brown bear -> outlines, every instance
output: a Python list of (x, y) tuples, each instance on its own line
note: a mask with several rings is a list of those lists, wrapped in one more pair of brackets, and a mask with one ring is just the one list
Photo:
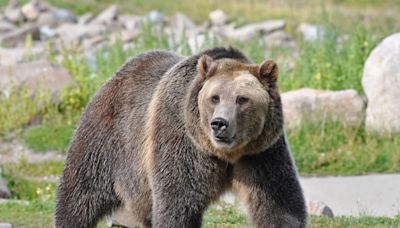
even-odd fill
[(95, 227), (100, 218), (119, 210), (125, 210), (136, 223), (143, 227), (201, 227), (203, 212), (224, 192), (232, 190), (248, 208), (252, 223), (257, 227), (307, 227), (307, 216), (303, 194), (299, 183), (295, 166), (290, 154), (283, 129), (282, 107), (277, 85), (278, 67), (274, 62), (269, 60), (259, 65), (254, 64), (240, 51), (230, 48), (214, 48), (190, 57), (183, 57), (169, 52), (155, 51), (142, 54), (128, 61), (104, 87), (95, 96), (88, 106), (76, 131), (69, 149), (64, 172), (58, 189), (55, 222), (56, 227)]

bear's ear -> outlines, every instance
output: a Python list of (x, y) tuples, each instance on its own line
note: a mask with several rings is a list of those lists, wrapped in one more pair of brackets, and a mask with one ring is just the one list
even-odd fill
[(197, 71), (198, 71), (200, 76), (203, 80), (208, 78), (210, 75), (210, 68), (213, 60), (210, 56), (206, 55), (202, 55), (199, 59), (197, 65)]
[(266, 60), (259, 66), (258, 77), (259, 75), (259, 80), (265, 85), (270, 85), (270, 86), (276, 83), (276, 80), (277, 82), (279, 72), (277, 64), (274, 61), (270, 60)]

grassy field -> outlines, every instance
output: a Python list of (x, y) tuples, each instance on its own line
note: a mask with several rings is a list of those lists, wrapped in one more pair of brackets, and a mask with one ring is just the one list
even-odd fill
[[(242, 50), (255, 62), (259, 63), (266, 58), (275, 59), (281, 67), (281, 73), (279, 81), (281, 91), (287, 91), (304, 87), (335, 90), (352, 88), (363, 94), (361, 83), (362, 70), (364, 62), (371, 50), (386, 36), (400, 30), (400, 1), (396, 0), (373, 1), (339, 0), (284, 1), (272, 0), (268, 1), (208, 0), (177, 1), (137, 0), (130, 1), (84, 0), (77, 4), (73, 1), (63, 0), (49, 0), (52, 4), (70, 9), (79, 14), (87, 12), (99, 12), (112, 2), (120, 5), (123, 12), (143, 15), (153, 8), (170, 15), (179, 11), (187, 14), (199, 23), (207, 19), (209, 11), (218, 8), (225, 10), (230, 16), (232, 21), (239, 25), (254, 21), (277, 18), (285, 18), (288, 23), (286, 31), (295, 37), (299, 46), (299, 52), (296, 58), (290, 50), (279, 48), (267, 49), (266, 44), (256, 40), (244, 43), (209, 40), (204, 47), (232, 45)], [(26, 91), (13, 92), (7, 99), (0, 97), (0, 140), (7, 140), (14, 137), (19, 137), (32, 149), (40, 153), (49, 150), (56, 150), (63, 154), (67, 149), (69, 141), (82, 112), (92, 96), (119, 68), (130, 57), (151, 49), (168, 49), (186, 55), (192, 54), (186, 44), (169, 46), (165, 35), (152, 33), (151, 26), (144, 26), (141, 37), (126, 51), (120, 42), (111, 44), (96, 53), (95, 69), (82, 53), (72, 50), (64, 50), (62, 65), (75, 77), (76, 85), (64, 91), (59, 105), (52, 105), (48, 95), (44, 92), (32, 99)], [(400, 135), (375, 135), (366, 132), (363, 126), (347, 127), (341, 123), (329, 122), (316, 124), (306, 123), (301, 128), (287, 132), (292, 151), (301, 175), (357, 175), (371, 173), (385, 173), (400, 172)], [(2, 165), (3, 174), (9, 183), (15, 199), (30, 201), (28, 205), (14, 203), (0, 206), (0, 222), (11, 222), (17, 227), (51, 227), (55, 193), (57, 182), (53, 179), (61, 174), (64, 164), (60, 162), (49, 162), (42, 164), (29, 164), (22, 160), (20, 164)], [(400, 217), (394, 219), (365, 217), (310, 218), (310, 227), (399, 227)], [(210, 209), (205, 216), (204, 227), (246, 227), (246, 217), (238, 211), (236, 207), (224, 207), (223, 210)], [(295, 31), (300, 22), (318, 23), (326, 27), (327, 31), (321, 42), (311, 43), (304, 42)], [(47, 58), (51, 61), (56, 61), (54, 53), (50, 48)], [(0, 7), (9, 1), (0, 0)], [(336, 41), (341, 40), (340, 46)]]

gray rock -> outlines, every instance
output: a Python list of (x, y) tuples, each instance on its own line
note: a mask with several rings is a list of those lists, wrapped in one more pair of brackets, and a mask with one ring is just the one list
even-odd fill
[(277, 47), (289, 48), (293, 48), (296, 47), (296, 42), (294, 38), (288, 35), (285, 31), (280, 30), (275, 32), (274, 32), (263, 37), (264, 42), (268, 48)]
[(22, 47), (10, 48), (0, 48), (0, 66), (7, 66), (14, 65), (20, 62), (34, 58), (38, 58), (44, 56), (45, 54), (45, 47), (41, 45), (36, 45), (29, 49), (27, 49)]
[(36, 21), (38, 18), (41, 12), (45, 10), (45, 8), (41, 1), (39, 0), (32, 0), (30, 1), (21, 7), (21, 11), (24, 17), (29, 21)]
[(79, 17), (78, 22), (80, 24), (85, 25), (89, 23), (95, 18), (94, 14), (90, 13), (87, 13)]
[(23, 20), (23, 16), (19, 5), (18, 0), (11, 0), (7, 6), (4, 11), (4, 15), (7, 20), (14, 23), (19, 22)]
[(82, 43), (83, 39), (100, 35), (105, 34), (106, 30), (105, 26), (101, 24), (91, 24), (93, 23), (86, 25), (65, 23), (67, 24), (63, 24), (56, 29), (56, 32), (62, 42), (67, 46), (78, 46)]
[(95, 49), (107, 40), (106, 39), (103, 35), (99, 35), (97, 36), (91, 37), (83, 40), (82, 43), (82, 45), (83, 49), (87, 50), (91, 50)]
[(400, 33), (396, 33), (385, 38), (370, 54), (364, 65), (364, 70), (362, 80), (362, 85), (368, 100), (368, 104), (366, 112), (366, 128), (371, 131), (383, 133), (386, 132), (395, 132), (400, 133)]
[(13, 225), (8, 223), (0, 223), (0, 228), (13, 228)]
[(175, 43), (181, 43), (182, 40), (185, 39), (190, 36), (190, 37), (196, 35), (195, 29), (196, 27), (195, 23), (189, 18), (185, 15), (181, 13), (178, 13), (169, 18), (169, 24), (169, 37), (171, 37)]
[(226, 24), (229, 18), (225, 12), (219, 9), (214, 11), (213, 11), (209, 13), (209, 20), (210, 20), (212, 25), (215, 26), (221, 26)]
[(334, 213), (333, 213), (332, 209), (323, 202), (319, 201), (309, 201), (307, 206), (308, 212), (311, 215), (320, 216), (324, 216), (332, 218), (334, 217)]
[(119, 7), (116, 5), (110, 5), (110, 6), (100, 13), (92, 22), (104, 24), (110, 24), (118, 19), (119, 11)]
[(36, 25), (31, 24), (27, 24), (22, 27), (0, 36), (0, 43), (1, 43), (8, 46), (14, 46), (19, 43), (25, 42), (28, 34), (31, 34), (33, 40), (40, 40), (40, 34), (39, 27)]
[(282, 99), (285, 124), (287, 128), (295, 128), (300, 126), (304, 122), (312, 122), (319, 123), (327, 120), (338, 121), (350, 126), (357, 126), (363, 123), (365, 115), (365, 103), (362, 97), (354, 90), (330, 91), (325, 91), (310, 89), (301, 89), (299, 90), (291, 91), (282, 94)]
[(48, 26), (42, 26), (40, 29), (40, 33), (41, 39), (46, 40), (46, 39), (50, 39), (56, 37), (57, 33), (56, 31)]
[(315, 25), (304, 23), (302, 23), (299, 27), (299, 31), (302, 35), (302, 36), (305, 41), (312, 42), (320, 40), (323, 38), (326, 32), (324, 27), (319, 25)]
[(23, 63), (10, 67), (0, 66), (0, 90), (4, 93), (10, 93), (13, 84), (16, 88), (26, 87), (33, 97), (38, 90), (45, 91), (49, 92), (54, 102), (58, 102), (58, 97), (61, 91), (68, 86), (73, 85), (74, 81), (70, 74), (62, 67), (58, 65), (53, 64), (46, 61), (36, 61), (38, 62)]
[(13, 24), (7, 21), (3, 20), (1, 20), (0, 23), (0, 34), (2, 34), (7, 33), (16, 29), (18, 28)]
[(144, 19), (149, 22), (155, 25), (159, 26), (164, 24), (165, 22), (165, 18), (164, 14), (156, 10), (153, 10), (149, 12), (149, 13)]
[(63, 9), (53, 9), (55, 10), (51, 10), (41, 13), (38, 18), (37, 23), (38, 24), (42, 26), (45, 25), (51, 27), (55, 27), (63, 23), (76, 23), (77, 21), (77, 17), (70, 11)]
[(7, 182), (6, 181), (2, 179), (1, 174), (0, 177), (0, 198), (10, 198), (11, 196), (10, 190), (9, 190), (7, 186)]
[(230, 32), (229, 30), (225, 31), (227, 37), (231, 39), (237, 40), (242, 42), (244, 41), (248, 41), (258, 36), (263, 36), (279, 30), (283, 30), (285, 28), (286, 24), (287, 23), (283, 20), (272, 20), (268, 21), (257, 23), (246, 25), (237, 29), (231, 30)]
[(130, 31), (140, 31), (142, 22), (142, 18), (138, 16), (132, 15), (122, 15), (119, 17), (119, 21), (121, 25), (122, 24), (123, 29)]

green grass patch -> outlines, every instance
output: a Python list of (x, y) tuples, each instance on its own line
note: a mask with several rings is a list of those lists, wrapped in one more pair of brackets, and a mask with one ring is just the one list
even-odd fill
[(288, 140), (298, 168), (301, 175), (359, 175), (369, 173), (396, 172), (400, 172), (400, 136), (395, 134), (391, 135), (381, 136), (367, 133), (363, 127), (347, 127), (340, 123), (334, 122), (328, 122), (317, 124), (305, 124), (300, 128), (287, 131)]
[[(30, 204), (10, 203), (0, 206), (0, 221), (10, 223), (17, 227), (35, 228), (40, 227), (51, 227), (54, 222), (53, 220), (55, 204), (55, 200), (36, 200), (28, 202)], [(313, 228), (326, 227), (353, 227), (357, 228), (372, 227), (398, 227), (400, 224), (400, 215), (395, 218), (377, 217), (339, 217), (331, 218), (311, 216), (309, 220), (309, 227)], [(236, 207), (229, 206), (220, 210), (214, 209), (207, 210), (203, 220), (203, 227), (210, 228), (218, 227), (241, 228), (249, 227), (246, 216), (240, 213)], [(103, 219), (97, 227), (106, 227), (104, 220)]]
[(6, 172), (11, 173), (15, 176), (17, 176), (24, 177), (22, 176), (30, 177), (34, 177), (55, 176), (61, 176), (62, 173), (64, 169), (64, 162), (60, 162), (52, 161), (41, 163), (28, 163), (25, 161), (21, 161), (20, 163), (16, 164), (4, 164), (2, 167)]
[(24, 136), (24, 142), (32, 149), (36, 151), (47, 151), (52, 150), (61, 151), (65, 151), (68, 146), (73, 133), (75, 127), (72, 125), (55, 125), (51, 126), (47, 125), (43, 125), (33, 128), (29, 129)]

